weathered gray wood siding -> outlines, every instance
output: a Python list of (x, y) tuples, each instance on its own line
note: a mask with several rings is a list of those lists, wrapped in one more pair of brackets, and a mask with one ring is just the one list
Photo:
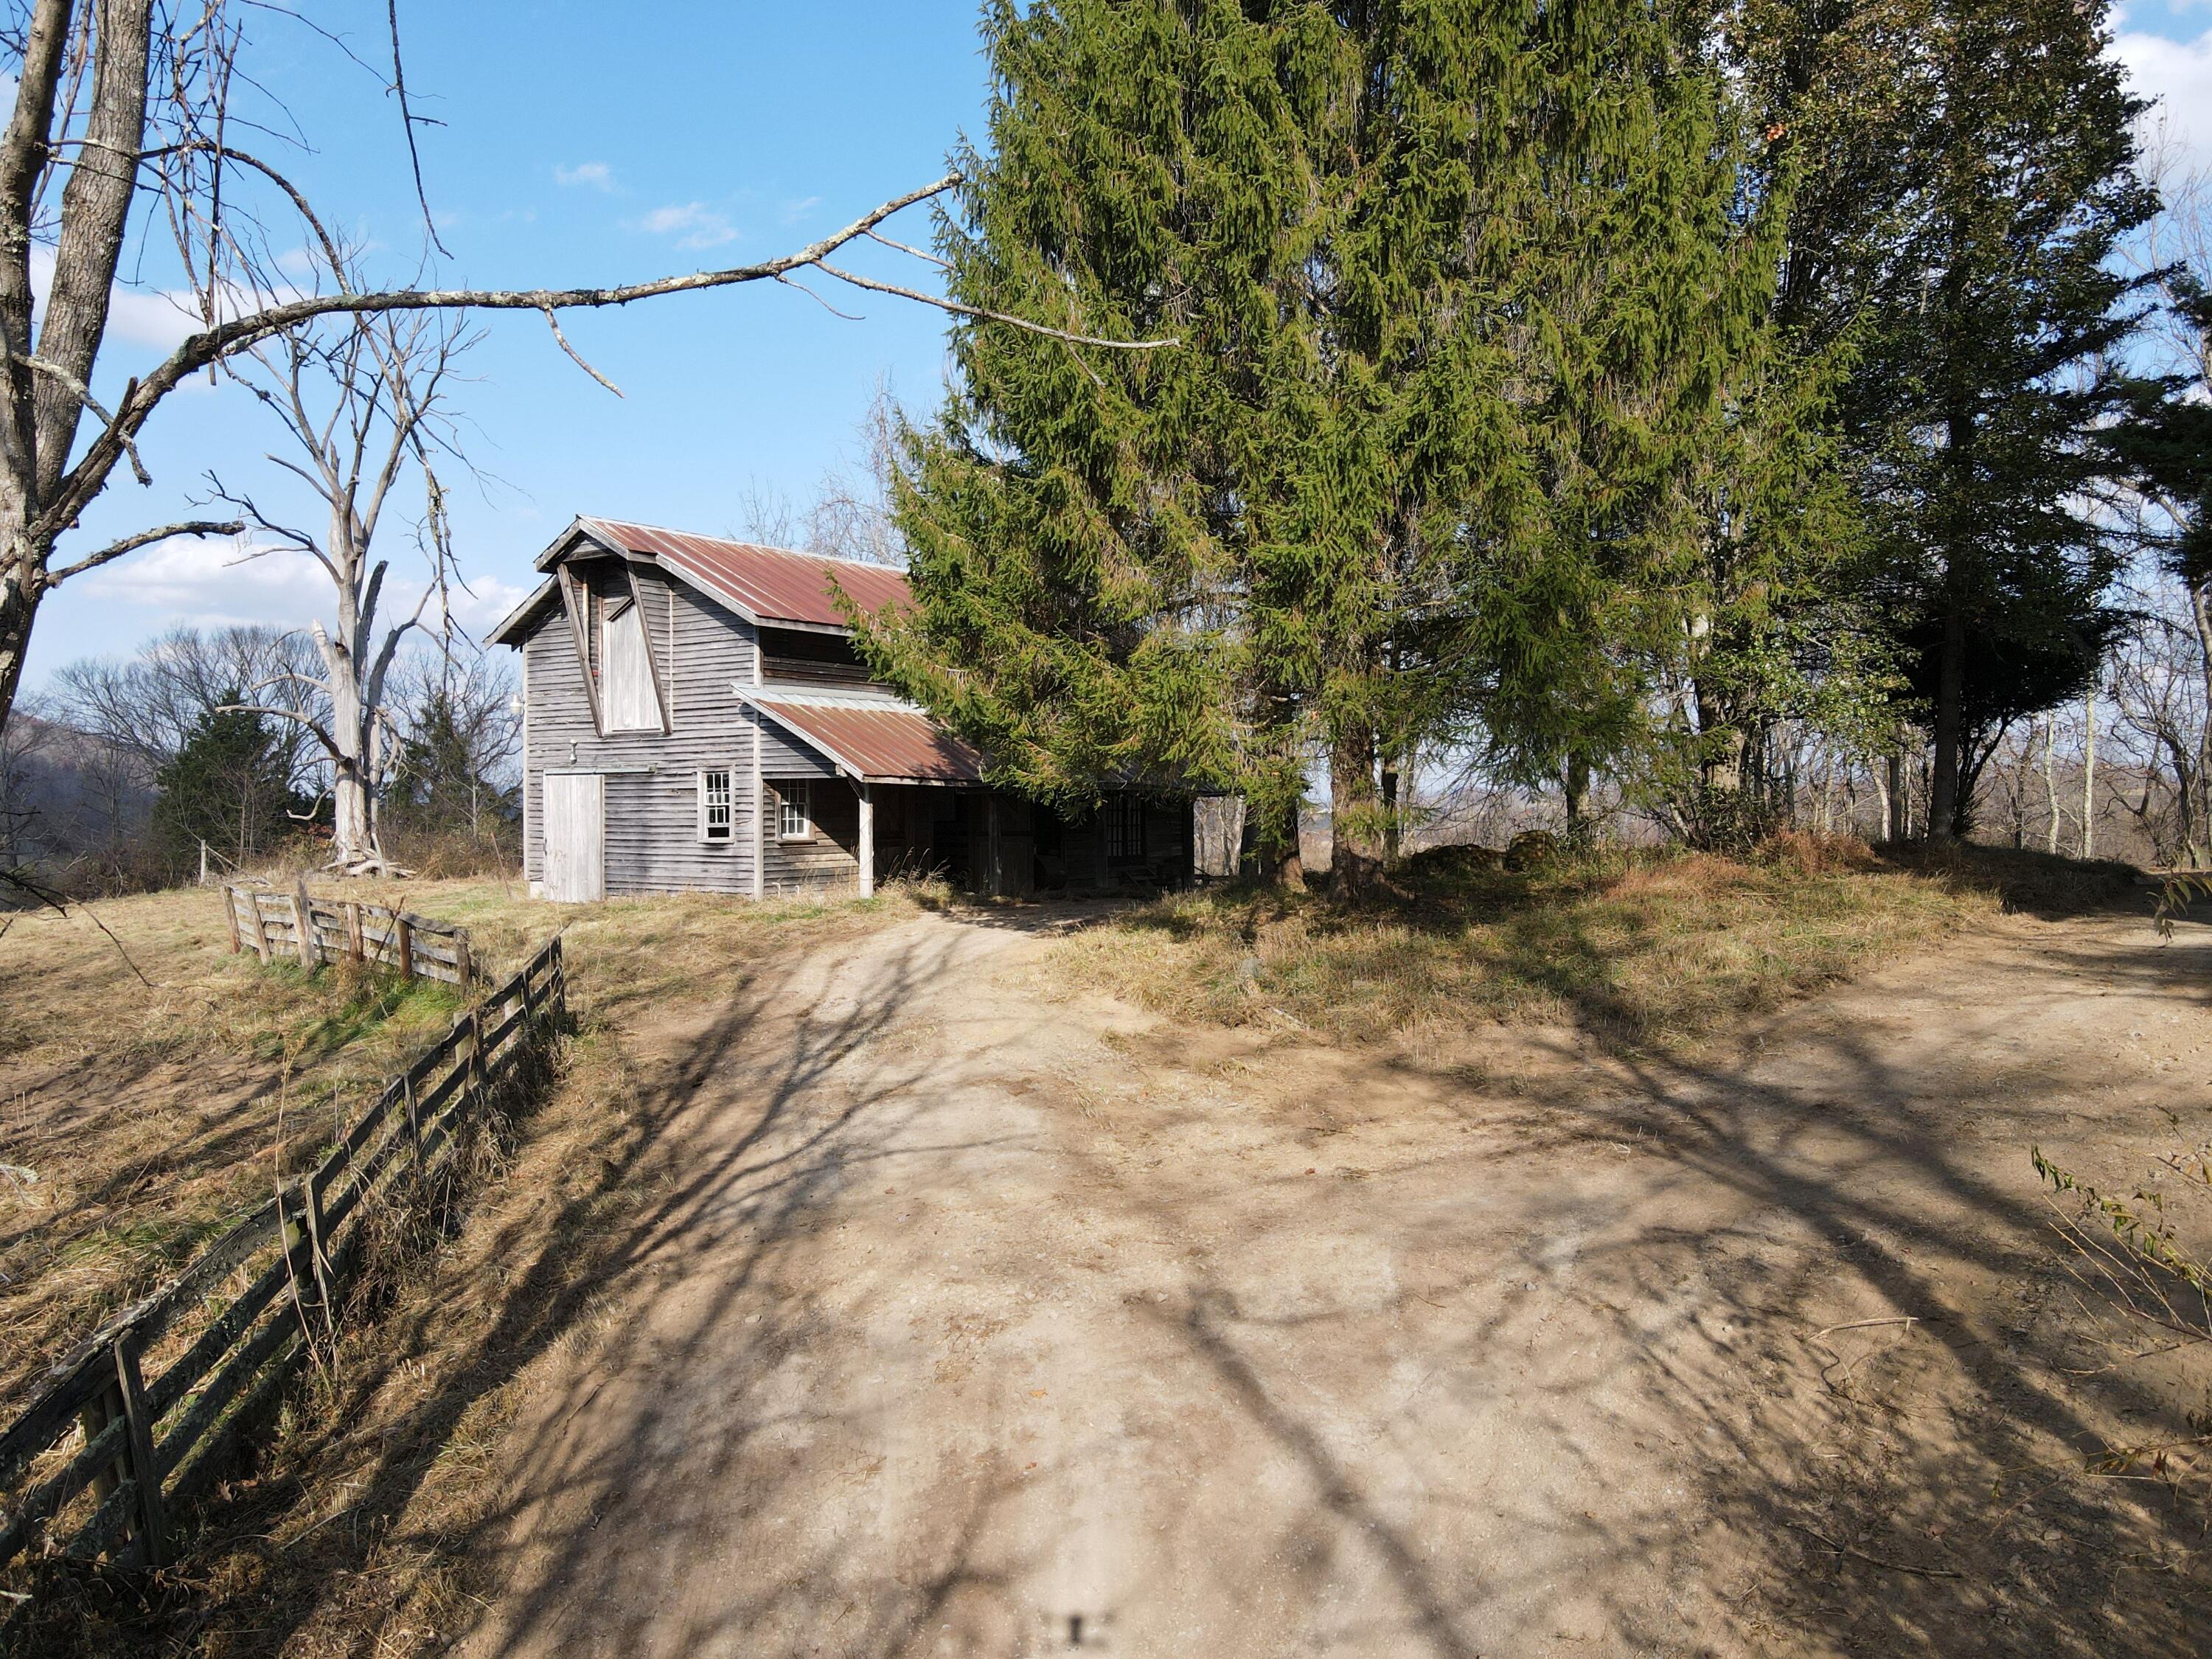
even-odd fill
[[(547, 769), (606, 772), (606, 889), (610, 895), (691, 890), (750, 892), (755, 840), (750, 715), (733, 689), (753, 683), (755, 646), (750, 624), (650, 569), (638, 571), (657, 672), (672, 705), (673, 732), (597, 734), (566, 616), (556, 610), (525, 641), (530, 711), (525, 785), (527, 802), (525, 867), (528, 879), (543, 879), (543, 775)], [(726, 767), (732, 772), (735, 834), (727, 842), (707, 843), (697, 839), (697, 772)], [(600, 597), (627, 591), (617, 567), (611, 561), (584, 567)]]
[[(800, 741), (774, 720), (763, 720), (762, 769), (764, 777), (833, 779), (837, 775), (834, 765), (817, 751)], [(749, 710), (747, 718), (758, 718)]]
[(805, 841), (783, 841), (777, 834), (781, 794), (775, 781), (768, 782), (764, 890), (769, 895), (850, 889), (858, 884), (858, 796), (851, 784), (840, 779), (811, 784), (814, 835)]

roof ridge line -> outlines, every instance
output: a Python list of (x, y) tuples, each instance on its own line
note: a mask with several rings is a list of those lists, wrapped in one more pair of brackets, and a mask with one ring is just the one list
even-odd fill
[(905, 576), (905, 568), (840, 555), (791, 548), (648, 522), (591, 514), (577, 514), (577, 522), (628, 526), (684, 537), (794, 558), (849, 565), (862, 568), (884, 570)]

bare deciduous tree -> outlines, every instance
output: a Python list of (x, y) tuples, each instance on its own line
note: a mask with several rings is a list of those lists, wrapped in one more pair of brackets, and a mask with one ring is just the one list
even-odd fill
[[(258, 93), (246, 26), (279, 27), (288, 20), (330, 38), (270, 0), (29, 0), (15, 27), (0, 27), (0, 71), (14, 75), (14, 105), (0, 141), (0, 720), (15, 700), (38, 611), (45, 597), (70, 579), (175, 535), (237, 534), (240, 520), (192, 520), (148, 527), (90, 550), (64, 549), (122, 465), (145, 481), (135, 442), (155, 411), (186, 379), (317, 318), (478, 309), (539, 312), (564, 351), (557, 313), (766, 280), (799, 285), (809, 272), (854, 287), (1085, 344), (1148, 350), (1175, 340), (1117, 342), (973, 307), (830, 263), (844, 248), (869, 237), (903, 252), (915, 252), (877, 233), (891, 216), (953, 188), (953, 173), (886, 200), (844, 227), (791, 253), (746, 265), (609, 286), (518, 289), (345, 287), (308, 295), (272, 296), (251, 281), (249, 243), (267, 239), (261, 216), (289, 216), (325, 243), (324, 217), (278, 169), (240, 145), (257, 124), (234, 105)], [(144, 199), (168, 226), (200, 325), (159, 363), (126, 382), (111, 410), (92, 392), (134, 202)], [(411, 161), (416, 123), (401, 82), (395, 5), (391, 82)], [(52, 253), (52, 282), (34, 326), (33, 249)]]
[[(323, 510), (320, 531), (284, 525), (265, 514), (250, 494), (216, 490), (253, 528), (260, 552), (288, 546), (313, 558), (332, 586), (332, 618), (309, 624), (319, 665), (310, 675), (289, 670), (253, 684), (246, 707), (303, 727), (321, 746), (329, 765), (333, 815), (332, 866), (350, 874), (386, 870), (378, 829), (378, 794), (393, 758), (393, 726), (385, 709), (387, 683), (402, 642), (427, 620), (446, 641), (452, 637), (451, 591), (457, 582), (439, 463), (459, 456), (446, 401), (457, 361), (478, 338), (459, 313), (398, 312), (318, 319), (295, 325), (229, 360), (227, 369), (272, 413), (287, 440), (287, 453), (270, 454), (270, 462), (304, 483)], [(428, 563), (427, 579), (411, 611), (398, 611), (377, 538), (398, 487), (411, 475), (422, 489), (422, 514), (415, 528)], [(325, 243), (331, 282), (343, 289), (358, 276), (355, 261)], [(314, 694), (314, 707), (260, 696), (265, 690), (303, 684)]]

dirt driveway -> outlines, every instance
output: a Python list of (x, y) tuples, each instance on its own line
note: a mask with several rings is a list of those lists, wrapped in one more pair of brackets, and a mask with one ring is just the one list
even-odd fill
[(2043, 1221), (2027, 1148), (2124, 1181), (2207, 1121), (2207, 932), (2161, 946), (2142, 918), (2013, 921), (1798, 1008), (1697, 1065), (1609, 1058), (1562, 1031), (1504, 1036), (1483, 1065), (1377, 1061), (1253, 1034), (1193, 1033), (1051, 988), (1044, 923), (922, 917), (805, 968), (759, 1005), (635, 1035), (670, 1111), (670, 1175), (587, 1344), (544, 1356), (510, 1447), (507, 1540), (465, 1655), (1310, 1654), (2179, 1653), (2212, 1650), (2200, 1527), (2158, 1484), (2038, 1473), (2116, 1437), (2152, 1440), (2178, 1427), (2173, 1394), (2134, 1370), (2083, 1377), (2082, 1322)]

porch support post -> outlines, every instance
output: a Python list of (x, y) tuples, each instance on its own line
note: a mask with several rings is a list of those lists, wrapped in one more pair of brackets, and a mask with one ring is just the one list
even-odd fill
[(858, 836), (859, 894), (863, 898), (872, 897), (875, 889), (875, 833), (874, 806), (870, 785), (864, 780), (856, 778), (854, 785), (858, 799)]

